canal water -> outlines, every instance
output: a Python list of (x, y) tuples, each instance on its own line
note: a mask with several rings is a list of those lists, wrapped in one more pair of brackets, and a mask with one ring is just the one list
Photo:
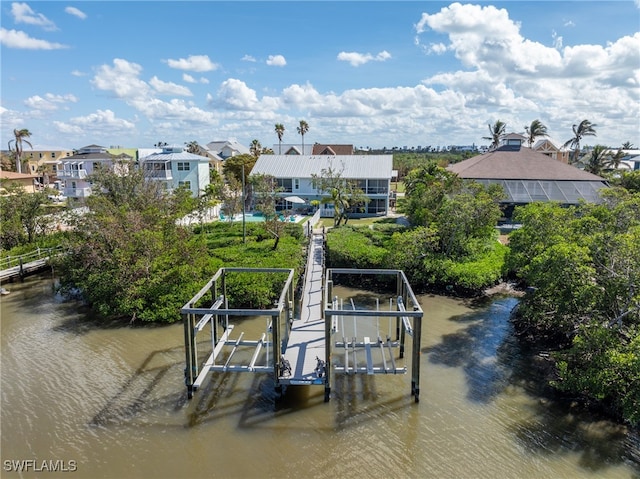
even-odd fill
[[(640, 478), (639, 437), (602, 418), (577, 412), (540, 396), (529, 365), (510, 338), (509, 313), (518, 300), (503, 296), (481, 305), (445, 297), (424, 295), (420, 299), (425, 315), (422, 338), (420, 403), (415, 404), (410, 395), (410, 375), (336, 377), (330, 403), (324, 403), (322, 387), (290, 387), (283, 401), (274, 406), (273, 380), (266, 374), (231, 373), (214, 375), (188, 402), (183, 377), (183, 333), (181, 324), (163, 327), (95, 326), (76, 303), (63, 301), (53, 293), (51, 279), (33, 277), (21, 284), (9, 284), (10, 294), (1, 298), (1, 477), (148, 478), (458, 478)], [(263, 318), (253, 318), (237, 326), (252, 340), (266, 329)], [(370, 304), (373, 294), (336, 287), (338, 296)]]

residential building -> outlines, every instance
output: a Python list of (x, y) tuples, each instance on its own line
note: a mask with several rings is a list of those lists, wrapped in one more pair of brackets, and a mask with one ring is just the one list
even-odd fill
[(281, 155), (312, 155), (313, 151), (314, 144), (305, 144), (303, 149), (301, 144), (276, 144), (272, 147), (274, 152), (282, 152)]
[(569, 157), (570, 151), (565, 148), (556, 146), (556, 143), (552, 139), (548, 138), (544, 138), (536, 141), (532, 147), (533, 150), (546, 155), (553, 159), (561, 162), (567, 164), (569, 163)]
[(312, 148), (312, 155), (354, 155), (354, 146), (347, 144), (335, 144), (327, 145), (315, 143)]
[(447, 169), (457, 174), (463, 179), (476, 181), (483, 184), (500, 184), (506, 193), (506, 198), (502, 201), (506, 217), (510, 217), (515, 206), (537, 201), (555, 201), (565, 205), (575, 205), (582, 201), (591, 202), (600, 202), (599, 190), (609, 186), (605, 179), (554, 159), (545, 154), (523, 146), (512, 137), (507, 143), (494, 150), (451, 165)]
[(38, 176), (33, 174), (28, 174), (2, 170), (0, 173), (0, 194), (5, 194), (6, 192), (5, 186), (12, 184), (16, 184), (22, 186), (27, 193), (34, 193), (40, 189), (39, 187)]
[(37, 181), (45, 186), (55, 182), (57, 179), (57, 171), (61, 164), (62, 160), (74, 154), (72, 150), (57, 150), (51, 149), (49, 150), (31, 150), (23, 151), (22, 158), (26, 164), (23, 168), (26, 172), (37, 176)]
[(251, 154), (250, 149), (247, 147), (234, 140), (224, 140), (222, 141), (213, 141), (206, 144), (206, 149), (212, 154), (214, 154), (224, 160), (230, 157), (242, 154)]
[(118, 171), (119, 174), (127, 174), (129, 165), (133, 163), (133, 158), (125, 153), (118, 155), (113, 155), (104, 147), (95, 144), (86, 146), (81, 148), (71, 155), (62, 160), (58, 168), (57, 175), (60, 180), (64, 182), (63, 194), (67, 197), (80, 199), (88, 197), (92, 194), (92, 184), (89, 178), (98, 168), (114, 168), (117, 164), (119, 168), (125, 168)]
[(183, 146), (164, 146), (162, 150), (140, 158), (139, 162), (146, 178), (152, 181), (160, 181), (168, 191), (181, 187), (189, 188), (193, 197), (198, 197), (209, 184), (209, 158), (184, 151)]
[[(323, 171), (330, 168), (340, 174), (342, 178), (355, 181), (360, 189), (362, 189), (370, 200), (364, 212), (353, 213), (355, 217), (374, 216), (383, 216), (389, 213), (390, 185), (392, 174), (392, 155), (300, 155), (294, 158), (289, 155), (269, 155), (263, 154), (258, 159), (250, 175), (259, 174), (273, 176), (283, 190), (279, 195), (281, 199), (276, 207), (281, 210), (310, 210), (312, 200), (321, 200), (325, 195), (313, 186), (312, 179), (314, 175), (321, 176)], [(321, 207), (321, 215), (327, 217), (333, 216), (333, 205), (324, 203)], [(297, 198), (305, 201), (303, 205)], [(290, 202), (287, 197), (294, 199)]]

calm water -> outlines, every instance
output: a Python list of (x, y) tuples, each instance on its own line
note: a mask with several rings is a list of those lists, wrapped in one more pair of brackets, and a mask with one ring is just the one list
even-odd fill
[[(421, 402), (416, 405), (410, 396), (410, 376), (335, 377), (331, 402), (323, 403), (323, 388), (290, 388), (283, 403), (274, 408), (273, 383), (269, 375), (225, 374), (214, 376), (187, 402), (183, 379), (183, 338), (181, 325), (152, 328), (97, 328), (85, 322), (75, 303), (65, 303), (52, 294), (51, 279), (31, 278), (23, 284), (8, 284), (11, 294), (1, 298), (1, 440), (2, 478), (21, 477), (125, 478), (334, 478), (338, 477), (385, 478), (640, 478), (639, 439), (616, 425), (594, 417), (575, 414), (536, 395), (534, 386), (516, 346), (508, 341), (508, 315), (517, 300), (505, 297), (479, 307), (454, 299), (432, 296), (420, 298), (426, 316), (422, 339)], [(12, 472), (9, 463), (32, 459), (40, 469), (43, 461), (77, 469), (74, 473)], [(236, 326), (254, 340), (265, 328), (264, 320), (256, 317)], [(356, 301), (371, 301), (366, 293), (343, 289), (336, 292), (342, 297), (356, 296)]]

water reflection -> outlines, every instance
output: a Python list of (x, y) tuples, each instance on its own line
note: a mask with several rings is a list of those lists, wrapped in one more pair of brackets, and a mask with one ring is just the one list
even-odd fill
[[(2, 460), (31, 457), (76, 459), (79, 463), (78, 478), (181, 477), (339, 477), (344, 476), (416, 478), (528, 478), (583, 477), (640, 478), (639, 437), (597, 416), (551, 401), (538, 390), (527, 358), (510, 338), (509, 313), (518, 300), (502, 297), (485, 304), (464, 302), (450, 298), (427, 296), (419, 298), (425, 313), (422, 342), (421, 401), (416, 405), (410, 395), (410, 375), (333, 375), (331, 402), (324, 403), (323, 387), (291, 386), (281, 398), (277, 396), (271, 374), (211, 373), (191, 401), (186, 399), (182, 325), (145, 328), (87, 322), (72, 303), (61, 302), (46, 285), (27, 282), (2, 299), (2, 409)], [(336, 292), (343, 298), (353, 297), (356, 306), (374, 305), (378, 295), (364, 291), (341, 289)], [(261, 319), (240, 325), (252, 337), (264, 332), (265, 322)]]
[[(464, 369), (468, 387), (467, 396), (468, 400), (486, 403), (502, 392), (507, 385), (512, 371), (513, 362), (517, 359), (518, 350), (514, 343), (509, 341), (511, 329), (511, 323), (505, 320), (517, 303), (516, 298), (500, 298), (486, 304), (475, 304), (475, 309), (464, 314), (453, 317), (449, 320), (462, 326), (453, 333), (443, 335), (439, 344), (423, 348), (423, 352), (429, 355), (429, 362)], [(505, 362), (500, 360), (500, 355), (509, 359)]]

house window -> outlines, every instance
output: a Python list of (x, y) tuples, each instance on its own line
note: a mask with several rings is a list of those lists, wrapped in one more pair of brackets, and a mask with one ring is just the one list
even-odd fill
[(284, 179), (278, 178), (277, 181), (278, 187), (283, 189), (283, 192), (292, 192), (292, 179)]
[(190, 169), (190, 163), (188, 162), (178, 162), (177, 165), (177, 170), (180, 171), (189, 171)]
[(55, 152), (51, 152), (51, 158), (54, 158), (54, 160), (56, 156)]
[(294, 188), (295, 190), (299, 190), (300, 188), (300, 180), (297, 178), (293, 180), (294, 182)]
[(191, 182), (187, 180), (188, 181), (179, 181), (178, 184), (179, 187), (184, 187), (190, 190), (191, 190)]

